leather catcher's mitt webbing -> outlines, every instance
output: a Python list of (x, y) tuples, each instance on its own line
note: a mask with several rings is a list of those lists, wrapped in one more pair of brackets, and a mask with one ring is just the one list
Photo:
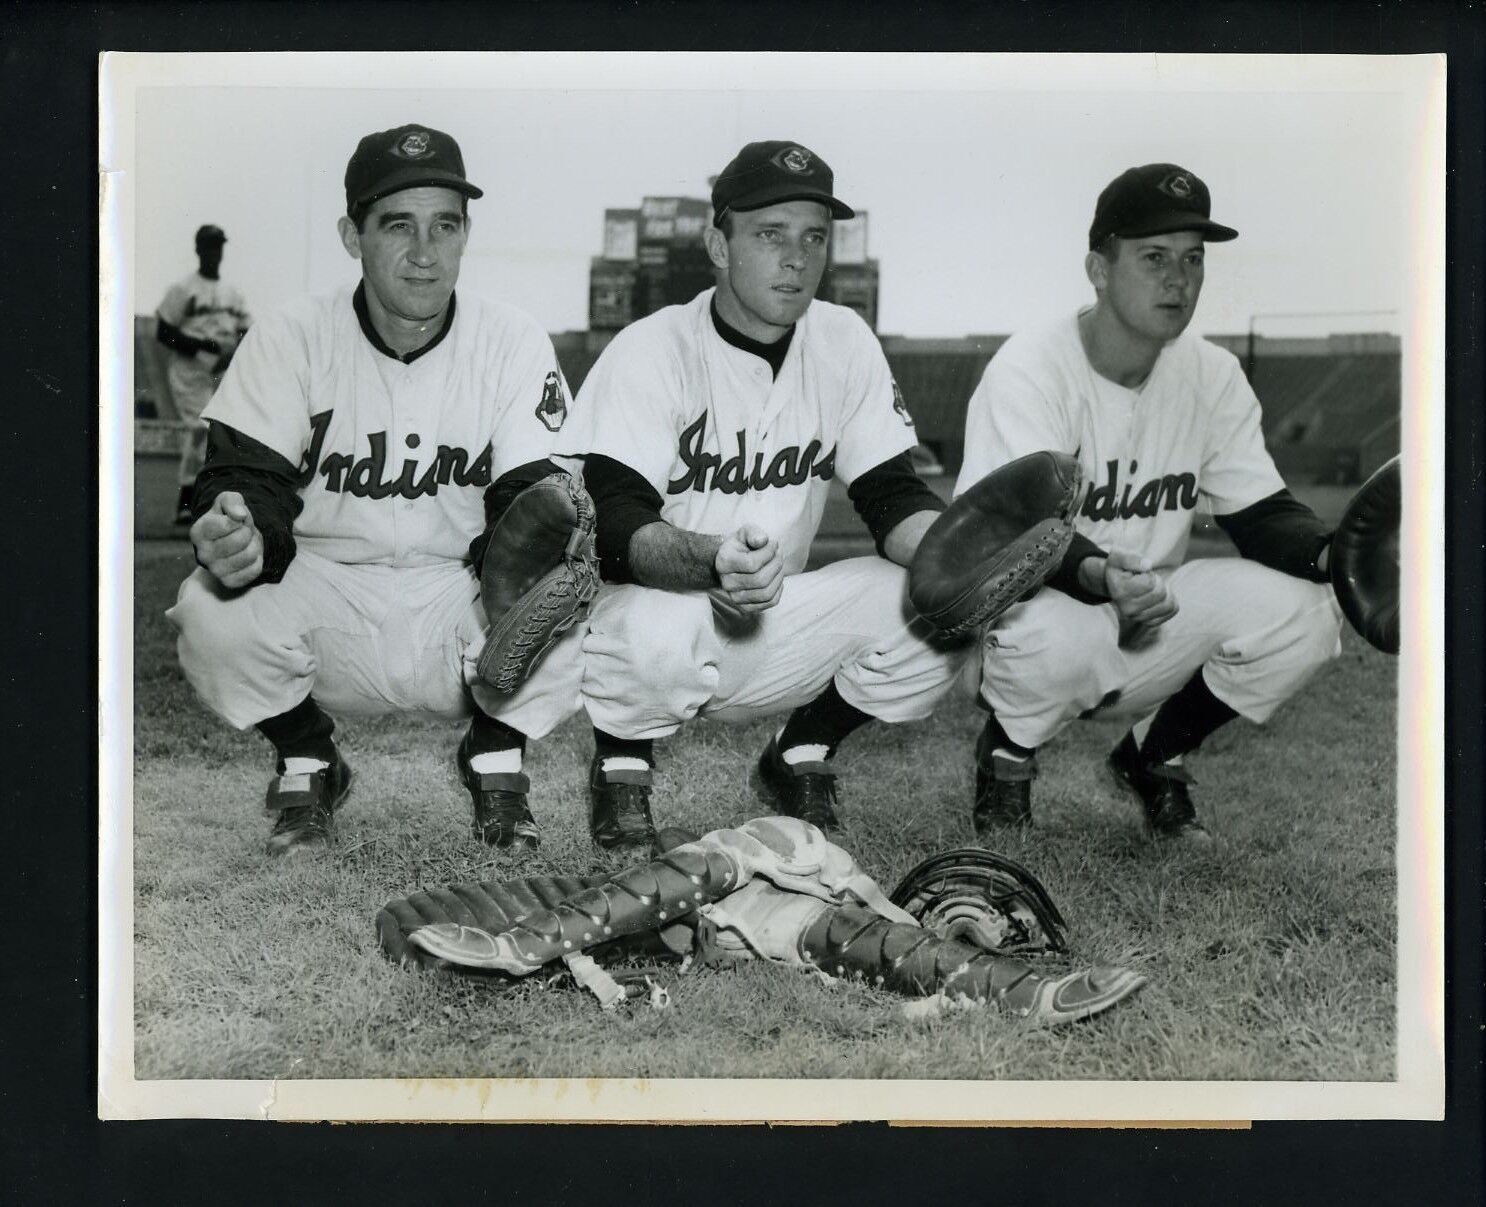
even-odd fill
[(481, 680), (503, 694), (515, 691), (558, 637), (585, 614), (599, 586), (599, 567), (594, 545), (595, 506), (578, 478), (557, 472), (528, 487), (514, 499), (493, 530), (484, 556), (481, 578), (481, 601), (491, 630), (476, 664)]
[(955, 499), (926, 532), (910, 565), (909, 597), (917, 612), (947, 636), (961, 636), (997, 619), (1007, 608), (1035, 592), (1056, 569), (1069, 548), (1074, 534), (1073, 515), (1083, 477), (1077, 460), (1052, 450), (1023, 456), (991, 472)]
[(1397, 456), (1378, 469), (1356, 492), (1343, 514), (1332, 541), (1328, 571), (1339, 603), (1350, 624), (1374, 647), (1386, 653), (1397, 654), (1400, 647), (1400, 577), (1401, 463)]
[(908, 996), (959, 998), (992, 1003), (1015, 1014), (1047, 1022), (1068, 1022), (1104, 1011), (1146, 984), (1145, 976), (1128, 969), (1104, 966), (1053, 978), (1039, 976), (1022, 960), (985, 951), (909, 924), (894, 923), (860, 906), (826, 907), (800, 937), (800, 953), (804, 962), (831, 976), (858, 979)]
[[(493, 933), (501, 931), (604, 880), (600, 875), (582, 876), (536, 876), (506, 881), (469, 882), (417, 892), (388, 902), (375, 919), (380, 944), (390, 959), (399, 964), (446, 968), (449, 962), (408, 941), (409, 934), (434, 924), (476, 928)], [(649, 931), (594, 948), (589, 952), (600, 964), (639, 955), (676, 956), (655, 931)]]
[(890, 896), (893, 903), (903, 908), (921, 925), (947, 938), (961, 939), (983, 949), (1000, 953), (1066, 951), (1066, 921), (1043, 885), (1027, 868), (1008, 858), (982, 848), (962, 848), (938, 853), (911, 869)]

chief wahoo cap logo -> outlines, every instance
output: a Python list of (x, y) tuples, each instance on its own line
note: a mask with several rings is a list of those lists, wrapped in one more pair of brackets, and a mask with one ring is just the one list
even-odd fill
[(407, 134), (400, 142), (398, 149), (403, 156), (409, 158), (417, 158), (427, 153), (429, 149), (429, 133), (422, 131), (416, 131)]
[(1173, 196), (1183, 200), (1189, 199), (1192, 195), (1193, 191), (1190, 179), (1186, 174), (1176, 173), (1164, 179), (1159, 187), (1164, 191)]
[(811, 170), (812, 162), (811, 153), (800, 146), (792, 146), (782, 153), (778, 161), (785, 168), (796, 173), (804, 173)]

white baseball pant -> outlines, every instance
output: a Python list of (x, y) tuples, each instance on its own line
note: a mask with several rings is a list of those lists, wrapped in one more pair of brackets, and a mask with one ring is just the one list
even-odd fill
[(279, 584), (263, 583), (244, 591), (225, 591), (207, 571), (198, 568), (181, 586), (176, 604), (165, 614), (178, 630), (178, 659), (187, 678), (205, 705), (239, 730), (289, 710), (311, 693), (330, 714), (375, 715), (396, 712), (424, 712), (452, 718), (471, 715), (466, 684), (481, 709), (531, 738), (541, 738), (579, 707), (578, 625), (566, 632), (522, 688), (506, 698), (495, 694), (475, 677), (474, 666), (487, 632), (477, 581), (470, 566), (452, 561), (425, 567), (343, 564), (300, 549)]
[(1176, 615), (1153, 632), (1153, 640), (1136, 648), (1120, 649), (1118, 616), (1113, 604), (1087, 605), (1050, 588), (1011, 609), (983, 636), (979, 688), (1009, 738), (1023, 747), (1039, 747), (1079, 716), (1144, 718), (1203, 668), (1209, 690), (1242, 717), (1261, 724), (1340, 650), (1340, 610), (1329, 586), (1301, 580), (1248, 560), (1231, 558), (1193, 560), (1172, 571), (1167, 579), (1180, 608)]
[(888, 723), (926, 718), (957, 678), (974, 645), (937, 643), (929, 626), (914, 616), (907, 601), (906, 570), (876, 556), (846, 560), (787, 578), (776, 606), (747, 618), (716, 604), (709, 592), (677, 592), (627, 585), (605, 586), (595, 603), (583, 642), (582, 700), (594, 726), (629, 740), (666, 737), (696, 715), (733, 722), (785, 712), (816, 698), (833, 679), (844, 701)]
[(185, 425), (180, 438), (181, 455), (178, 464), (178, 485), (191, 487), (203, 466), (207, 444), (208, 426), (201, 416), (221, 382), (221, 376), (201, 364), (196, 356), (185, 356), (167, 351), (168, 360), (166, 371), (173, 399), (180, 418)]

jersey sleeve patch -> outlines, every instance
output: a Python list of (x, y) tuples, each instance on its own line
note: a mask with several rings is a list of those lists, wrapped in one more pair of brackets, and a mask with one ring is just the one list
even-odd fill
[(912, 417), (908, 409), (901, 389), (895, 378), (891, 379), (893, 395), (893, 408), (906, 426), (912, 429), (914, 425)]
[(555, 433), (561, 429), (567, 417), (568, 411), (568, 402), (561, 374), (554, 370), (547, 373), (543, 382), (541, 396), (535, 411), (536, 416), (549, 431)]

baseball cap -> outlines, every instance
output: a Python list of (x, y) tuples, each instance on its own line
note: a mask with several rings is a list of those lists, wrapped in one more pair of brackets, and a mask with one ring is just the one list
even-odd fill
[(345, 176), (347, 210), (359, 204), (367, 204), (404, 189), (421, 186), (439, 186), (451, 188), (470, 198), (480, 198), (484, 191), (468, 182), (460, 148), (452, 136), (422, 125), (412, 124), (367, 135), (361, 139), (347, 166)]
[(209, 243), (224, 243), (228, 240), (222, 228), (212, 224), (205, 224), (198, 228), (194, 238), (196, 244)]
[(1171, 163), (1157, 163), (1129, 169), (1117, 177), (1100, 193), (1089, 235), (1089, 248), (1094, 250), (1111, 235), (1126, 238), (1182, 231), (1196, 231), (1207, 241), (1218, 242), (1235, 239), (1239, 233), (1235, 230), (1210, 220), (1210, 193), (1204, 182), (1190, 171)]
[(744, 212), (791, 200), (812, 200), (824, 204), (834, 219), (852, 218), (855, 212), (832, 195), (834, 177), (831, 168), (813, 152), (797, 143), (789, 141), (761, 141), (747, 144), (721, 172), (713, 185), (711, 199), (716, 221), (728, 210)]

